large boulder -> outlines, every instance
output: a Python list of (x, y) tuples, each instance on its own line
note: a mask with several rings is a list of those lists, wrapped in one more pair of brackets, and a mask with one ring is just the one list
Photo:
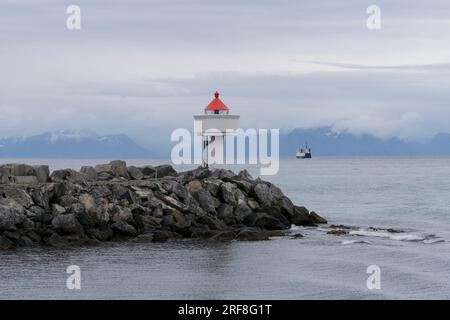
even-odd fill
[(221, 184), (221, 190), (222, 200), (227, 203), (233, 206), (233, 207), (237, 205), (236, 192), (237, 187), (233, 183), (227, 182)]
[(259, 204), (260, 204), (264, 207), (265, 206), (269, 206), (272, 204), (273, 196), (269, 186), (265, 183), (258, 183), (254, 188), (254, 193), (255, 197)]
[(97, 179), (97, 171), (93, 168), (95, 167), (89, 166), (82, 166), (80, 170), (81, 173), (83, 173), (88, 181), (96, 181)]
[(316, 213), (317, 212), (311, 211), (310, 214), (310, 218), (313, 223), (320, 224), (327, 224), (328, 222), (327, 220)]
[(111, 225), (111, 229), (115, 232), (125, 236), (133, 236), (137, 234), (135, 227), (124, 221), (123, 220), (119, 220)]
[(50, 172), (49, 171), (49, 166), (47, 165), (36, 165), (38, 166), (34, 166), (34, 169), (38, 182), (44, 183), (49, 181)]
[(141, 169), (135, 166), (128, 166), (127, 169), (129, 177), (133, 179), (134, 180), (140, 180), (144, 178), (144, 175)]
[(86, 183), (86, 179), (85, 175), (72, 169), (64, 169), (60, 170), (57, 170), (53, 171), (49, 179), (53, 182), (62, 182), (69, 181), (75, 183)]
[(118, 177), (122, 177), (128, 179), (129, 179), (129, 176), (126, 164), (126, 162), (122, 160), (114, 160), (109, 163), (112, 166), (112, 170), (115, 176)]
[(99, 164), (95, 166), (95, 170), (97, 173), (97, 179), (101, 181), (111, 180), (115, 175), (113, 168), (114, 167), (110, 164)]
[(292, 219), (292, 223), (299, 226), (310, 226), (314, 225), (314, 222), (312, 221), (307, 208), (300, 206), (295, 206), (294, 213)]
[(25, 216), (24, 211), (22, 208), (10, 207), (2, 205), (0, 205), (0, 231), (4, 230), (13, 229), (17, 226), (23, 223), (26, 219), (26, 214)]
[(153, 168), (155, 169), (157, 178), (159, 178), (167, 176), (177, 176), (177, 173), (175, 169), (170, 165), (160, 165)]
[(64, 214), (56, 216), (52, 221), (52, 225), (55, 229), (64, 233), (77, 233), (81, 231), (81, 226), (76, 219), (74, 214), (68, 213), (70, 214)]

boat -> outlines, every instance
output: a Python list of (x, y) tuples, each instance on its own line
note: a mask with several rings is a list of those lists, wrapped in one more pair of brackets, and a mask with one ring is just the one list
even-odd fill
[(296, 153), (296, 158), (299, 159), (311, 158), (311, 150), (308, 146), (306, 142), (305, 148), (299, 148)]

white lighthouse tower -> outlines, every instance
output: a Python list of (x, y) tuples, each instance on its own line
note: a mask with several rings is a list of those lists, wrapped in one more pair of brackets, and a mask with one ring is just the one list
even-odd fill
[(203, 148), (203, 153), (202, 157), (204, 166), (207, 167), (212, 164), (222, 164), (224, 160), (224, 137), (228, 135), (236, 135), (236, 132), (239, 127), (239, 115), (229, 115), (229, 108), (223, 103), (219, 97), (219, 92), (214, 92), (214, 99), (205, 107), (203, 115), (194, 115), (194, 130), (196, 135), (202, 136)]

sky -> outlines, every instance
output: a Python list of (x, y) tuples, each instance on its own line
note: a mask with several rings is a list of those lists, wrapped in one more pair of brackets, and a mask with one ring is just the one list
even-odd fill
[[(240, 114), (242, 128), (279, 128), (284, 132), (297, 127), (308, 128), (331, 125), (336, 131), (345, 131), (357, 134), (367, 133), (384, 138), (396, 136), (406, 140), (426, 140), (437, 132), (450, 132), (450, 4), (448, 0), (372, 1), (352, 0), (335, 1), (269, 0), (237, 1), (163, 0), (159, 1), (137, 0), (120, 1), (90, 0), (66, 1), (0, 0), (0, 136), (23, 136), (61, 129), (92, 130), (102, 134), (124, 133), (145, 145), (153, 145), (168, 139), (174, 128), (193, 128), (192, 114), (201, 113), (217, 89), (233, 113)], [(81, 7), (81, 30), (70, 30), (66, 27), (67, 7), (73, 4)], [(377, 5), (381, 10), (381, 29), (369, 30), (366, 25), (368, 5)]]

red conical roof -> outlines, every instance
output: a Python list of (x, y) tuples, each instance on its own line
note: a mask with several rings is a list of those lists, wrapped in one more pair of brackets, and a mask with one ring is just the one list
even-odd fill
[(219, 98), (219, 93), (217, 90), (214, 94), (215, 98), (205, 107), (205, 110), (229, 110), (229, 109)]

